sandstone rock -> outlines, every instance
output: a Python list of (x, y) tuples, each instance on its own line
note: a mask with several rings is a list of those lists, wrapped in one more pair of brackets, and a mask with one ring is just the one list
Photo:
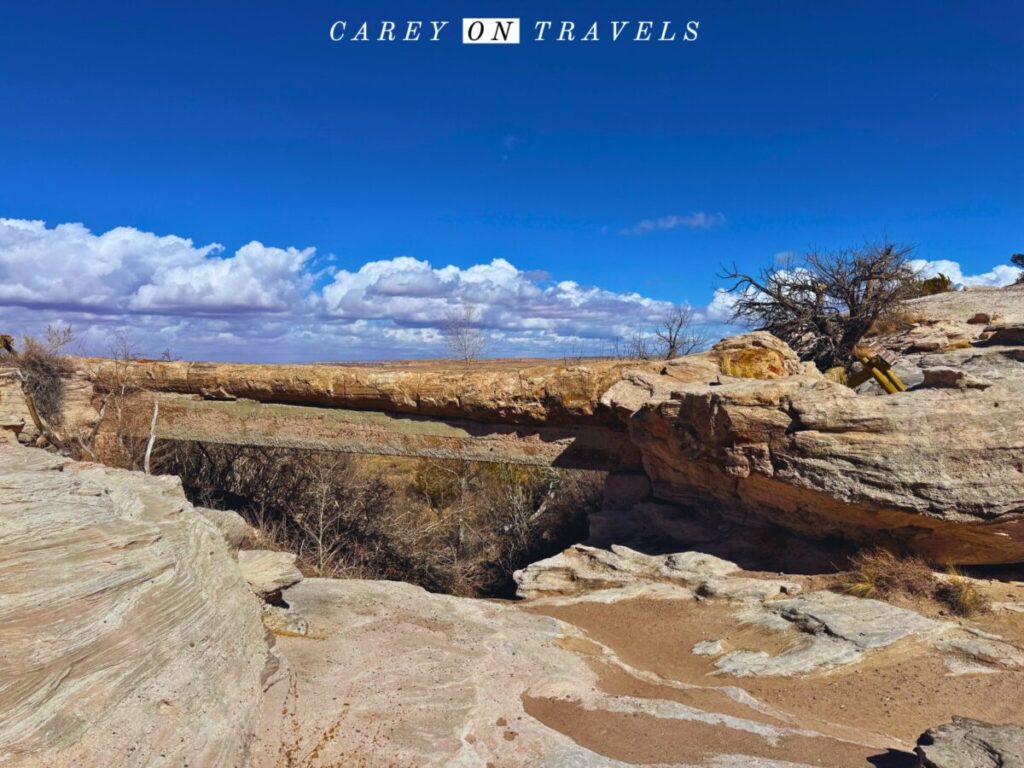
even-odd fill
[(264, 550), (239, 550), (237, 554), (239, 568), (244, 579), (255, 594), (269, 602), (273, 602), (279, 598), (282, 590), (301, 581), (303, 576), (296, 566), (296, 555), (292, 553)]
[(604, 485), (603, 508), (610, 510), (621, 510), (628, 509), (643, 502), (650, 497), (651, 489), (650, 481), (644, 473), (609, 473)]
[[(512, 768), (619, 768), (668, 765), (693, 768), (806, 768), (800, 754), (812, 746), (831, 756), (828, 764), (842, 768), (862, 765), (871, 748), (856, 745), (856, 737), (869, 744), (873, 737), (845, 734), (842, 740), (802, 727), (736, 687), (679, 683), (677, 688), (661, 678), (622, 664), (611, 652), (571, 624), (520, 608), (518, 604), (464, 599), (429, 593), (406, 583), (308, 579), (285, 592), (285, 599), (310, 620), (310, 638), (282, 636), (278, 641), (294, 674), (290, 686), (278, 685), (268, 693), (262, 737), (255, 747), (253, 768), (273, 768), (290, 748), (302, 756), (316, 748), (323, 765), (358, 765), (365, 755), (369, 764), (410, 766), (491, 765)], [(657, 743), (645, 748), (645, 757), (616, 759), (622, 737), (608, 723), (624, 723), (659, 735)], [(597, 668), (632, 679), (648, 691), (644, 697), (604, 690)], [(567, 711), (569, 727), (545, 712)], [(686, 743), (696, 735), (706, 740), (692, 748)], [(702, 706), (687, 702), (695, 691)], [(574, 737), (577, 728), (583, 728), (587, 738)], [(693, 760), (676, 756), (689, 751)]]
[[(85, 371), (77, 370), (73, 376), (65, 382), (66, 387), (65, 402), (63, 417), (66, 430), (72, 434), (89, 434), (97, 421), (97, 412), (92, 402), (93, 394), (93, 387)], [(0, 378), (0, 411), (13, 422), (23, 421), (23, 427), (19, 437), (23, 444), (34, 443), (40, 436), (29, 413), (20, 385), (15, 378)]]
[(700, 642), (694, 645), (691, 652), (696, 655), (713, 656), (717, 656), (722, 655), (725, 651), (724, 643), (719, 639), (714, 641), (706, 641)]
[(926, 389), (878, 398), (863, 397), (842, 385), (816, 377), (796, 375), (769, 381), (729, 380), (719, 386), (688, 382), (642, 395), (634, 382), (622, 381), (608, 392), (609, 405), (621, 414), (643, 396), (645, 403), (626, 419), (657, 498), (683, 505), (715, 509), (725, 518), (744, 525), (757, 518), (812, 538), (830, 538), (858, 543), (887, 542), (935, 561), (959, 563), (1014, 563), (1024, 560), (1024, 476), (1014, 468), (1024, 463), (1024, 446), (1013, 435), (1013, 425), (1024, 422), (1024, 387), (987, 390), (967, 399), (943, 390)]
[(1024, 345), (1024, 323), (999, 323), (989, 325), (985, 328), (986, 340), (986, 344), (1014, 346)]
[(954, 717), (952, 722), (927, 731), (919, 737), (917, 750), (926, 768), (1024, 768), (1024, 727), (1012, 725), (994, 725), (963, 717)]
[(998, 636), (985, 634), (970, 628), (964, 629), (954, 628), (945, 632), (934, 643), (935, 647), (951, 655), (952, 659), (966, 660), (971, 662), (965, 669), (953, 669), (954, 672), (966, 672), (989, 671), (993, 669), (1024, 669), (1024, 650), (1004, 641)]
[(992, 383), (958, 368), (936, 366), (923, 369), (923, 382), (921, 386), (928, 388), (988, 389)]
[(711, 353), (717, 360), (722, 374), (739, 378), (772, 379), (803, 373), (804, 369), (798, 357), (789, 346), (771, 334), (764, 331), (758, 331), (724, 339), (712, 347)]
[(257, 542), (259, 537), (255, 529), (246, 522), (238, 513), (228, 510), (219, 510), (201, 507), (195, 507), (196, 511), (216, 526), (223, 536), (229, 547), (236, 550), (242, 547), (251, 546)]
[(4, 443), (15, 444), (19, 443), (19, 437), (25, 425), (25, 419), (18, 417), (4, 415), (0, 417), (0, 442)]
[[(942, 337), (934, 352), (908, 355), (896, 367), (911, 385), (924, 381), (923, 368), (962, 368), (964, 386), (992, 382), (991, 388), (969, 397), (929, 386), (892, 397), (865, 398), (807, 368), (781, 341), (761, 332), (725, 339), (708, 352), (659, 363), (595, 361), (585, 366), (492, 361), (468, 373), (435, 363), (379, 368), (328, 366), (251, 366), (142, 362), (132, 370), (140, 382), (162, 392), (196, 393), (220, 388), (251, 401), (235, 403), (194, 403), (196, 414), (168, 407), (175, 423), (204, 426), (203, 437), (182, 433), (178, 439), (247, 440), (269, 445), (472, 460), (498, 460), (635, 472), (641, 463), (652, 485), (652, 500), (701, 511), (696, 540), (710, 541), (723, 528), (774, 530), (845, 545), (885, 544), (938, 561), (958, 564), (1024, 562), (1024, 450), (1012, 427), (1024, 421), (1024, 351), (1016, 339), (1024, 325), (1024, 290), (1010, 289), (954, 292), (909, 303), (922, 320), (908, 335), (892, 342), (898, 349), (923, 338)], [(962, 350), (979, 331), (965, 319), (981, 311), (1007, 319), (988, 326), (991, 342)], [(81, 364), (99, 392), (111, 383), (111, 364), (88, 359)], [(644, 514), (633, 515), (632, 524), (645, 537), (658, 529)], [(299, 416), (280, 402), (326, 405)], [(258, 429), (238, 430), (239, 417), (251, 418)]]
[(0, 661), (0, 761), (6, 765), (57, 768), (89, 766), (243, 766), (262, 706), (262, 684), (273, 668), (257, 606), (219, 534), (185, 500), (177, 478), (157, 477), (72, 462), (32, 448), (0, 448), (0, 595), (0, 625), (4, 639)]
[(746, 601), (759, 601), (782, 595), (796, 595), (802, 588), (795, 581), (781, 579), (764, 579), (733, 575), (740, 569), (736, 564), (704, 553), (690, 552), (660, 556), (648, 556), (621, 546), (613, 546), (610, 551), (581, 545), (576, 545), (553, 557), (537, 562), (515, 573), (518, 596), (526, 598), (572, 595), (590, 591), (619, 588), (639, 583), (665, 583), (691, 590), (696, 595)]
[(698, 510), (686, 509), (662, 502), (648, 501), (625, 508), (605, 506), (602, 510), (588, 514), (589, 535), (584, 544), (594, 547), (606, 549), (617, 543), (643, 552), (652, 551), (681, 551), (699, 543), (703, 544), (727, 536), (729, 532), (721, 530), (721, 519), (714, 516), (701, 515)]
[(913, 340), (907, 350), (910, 352), (932, 352), (944, 349), (949, 345), (950, 341), (948, 337), (937, 335), (930, 335)]
[(738, 677), (763, 676), (797, 676), (830, 669), (859, 662), (869, 652), (884, 648), (911, 636), (927, 639), (938, 636), (952, 626), (929, 619), (914, 612), (878, 601), (842, 595), (827, 591), (818, 591), (787, 600), (778, 600), (766, 603), (761, 609), (743, 614), (745, 619), (776, 629), (784, 630), (788, 624), (803, 634), (803, 638), (783, 652), (774, 655), (761, 651), (733, 651), (720, 658), (715, 665), (722, 673)]
[[(268, 702), (263, 736), (256, 747), (255, 768), (278, 766), (279, 744), (300, 743), (302, 755), (335, 725), (332, 738), (321, 748), (323, 764), (343, 764), (354, 755), (373, 755), (374, 764), (441, 766), (454, 764), (518, 766), (535, 765), (615, 766), (524, 714), (523, 695), (551, 691), (574, 697), (593, 677), (582, 658), (558, 647), (557, 637), (577, 634), (558, 621), (517, 611), (510, 606), (436, 595), (404, 583), (308, 579), (287, 591), (286, 600), (310, 620), (319, 640), (280, 637), (294, 673), (295, 694), (291, 699), (285, 686), (274, 689)], [(293, 722), (281, 718), (281, 700), (299, 713)]]

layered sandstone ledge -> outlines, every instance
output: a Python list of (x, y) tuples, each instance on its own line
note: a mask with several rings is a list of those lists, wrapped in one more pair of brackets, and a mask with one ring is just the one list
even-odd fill
[(0, 661), (0, 764), (41, 768), (93, 766), (242, 766), (248, 762), (252, 739), (261, 715), (263, 687), (276, 668), (261, 621), (258, 601), (248, 589), (220, 533), (185, 500), (178, 478), (156, 477), (70, 461), (39, 450), (0, 445), (0, 625), (4, 637)]

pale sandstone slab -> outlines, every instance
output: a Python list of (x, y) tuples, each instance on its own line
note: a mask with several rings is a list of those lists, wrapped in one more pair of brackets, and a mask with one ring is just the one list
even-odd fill
[(917, 750), (922, 759), (924, 768), (1024, 768), (1024, 728), (1012, 725), (996, 725), (959, 717), (951, 722), (928, 730), (919, 739)]
[(296, 565), (297, 556), (293, 553), (267, 550), (239, 550), (237, 554), (239, 568), (244, 579), (255, 594), (264, 599), (271, 599), (279, 596), (282, 590), (303, 580), (303, 575)]
[(92, 766), (244, 766), (262, 703), (262, 683), (274, 668), (256, 600), (248, 590), (220, 534), (184, 498), (177, 478), (155, 477), (64, 460), (34, 448), (0, 448), (0, 672), (0, 764), (53, 768)]

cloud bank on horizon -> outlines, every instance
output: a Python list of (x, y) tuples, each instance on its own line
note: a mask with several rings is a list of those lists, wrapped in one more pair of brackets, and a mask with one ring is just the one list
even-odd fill
[[(104, 354), (118, 335), (131, 337), (142, 354), (156, 357), (164, 348), (186, 358), (263, 361), (347, 360), (441, 355), (444, 351), (442, 329), (446, 316), (468, 302), (478, 308), (491, 355), (561, 355), (571, 349), (590, 354), (607, 354), (615, 341), (653, 324), (669, 305), (637, 293), (618, 292), (526, 272), (501, 258), (467, 267), (437, 266), (406, 256), (366, 263), (352, 272), (335, 266), (333, 257), (319, 258), (314, 248), (272, 247), (253, 241), (229, 254), (218, 244), (196, 246), (190, 239), (120, 227), (98, 235), (77, 222), (48, 227), (41, 221), (0, 218), (0, 309), (5, 333), (37, 333), (52, 322), (72, 324), (85, 353)], [(981, 275), (964, 275), (956, 261), (917, 261), (913, 264), (926, 275), (944, 273), (963, 285), (1004, 285), (1014, 281), (1021, 270), (1002, 264)], [(707, 305), (696, 310), (698, 322), (724, 330), (730, 315), (729, 296), (718, 290)]]

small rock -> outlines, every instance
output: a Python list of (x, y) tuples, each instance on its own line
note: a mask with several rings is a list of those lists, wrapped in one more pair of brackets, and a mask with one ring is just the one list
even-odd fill
[(280, 635), (297, 635), (304, 636), (308, 635), (309, 627), (307, 619), (295, 610), (276, 605), (263, 604), (262, 621), (265, 627), (275, 634)]
[(921, 387), (932, 388), (986, 389), (991, 386), (990, 382), (961, 369), (950, 367), (932, 367), (922, 369), (924, 379)]
[(1024, 768), (1024, 727), (1009, 725), (995, 725), (963, 717), (953, 717), (952, 723), (928, 730), (919, 737), (916, 750), (925, 768)]
[(992, 322), (992, 317), (987, 313), (981, 312), (977, 312), (966, 321), (969, 324), (978, 324), (987, 325)]
[(717, 656), (722, 655), (725, 651), (724, 644), (720, 639), (713, 641), (704, 641), (696, 643), (692, 649), (692, 653), (696, 655), (709, 656)]
[(907, 350), (909, 352), (933, 352), (945, 348), (949, 343), (948, 337), (942, 336), (931, 336), (915, 340)]
[(275, 602), (280, 596), (281, 591), (301, 581), (303, 577), (295, 564), (296, 554), (263, 550), (238, 550), (238, 564), (244, 578), (254, 593), (268, 602)]

